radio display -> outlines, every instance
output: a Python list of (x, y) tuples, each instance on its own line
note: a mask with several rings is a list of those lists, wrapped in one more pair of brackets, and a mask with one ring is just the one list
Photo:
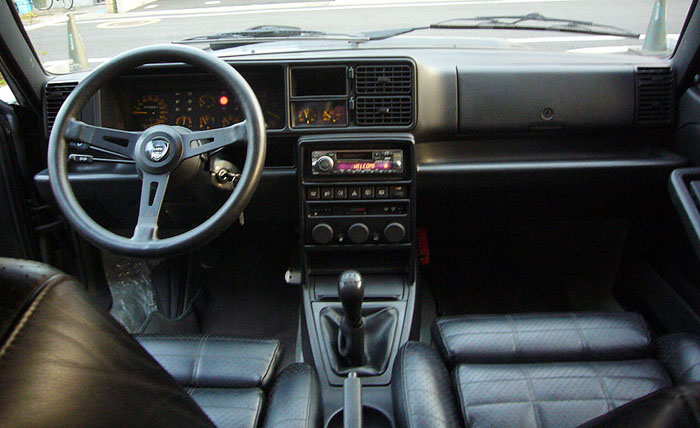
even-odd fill
[(339, 162), (336, 167), (338, 171), (357, 170), (390, 170), (392, 167), (392, 162), (385, 161), (375, 162), (364, 162), (360, 161), (358, 162)]

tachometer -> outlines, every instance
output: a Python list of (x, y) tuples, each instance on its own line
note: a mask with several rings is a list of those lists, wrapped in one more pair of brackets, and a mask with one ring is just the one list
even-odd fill
[(159, 96), (152, 94), (146, 94), (137, 100), (132, 109), (132, 116), (136, 124), (142, 129), (146, 129), (154, 125), (167, 123), (168, 119), (168, 106), (164, 99)]

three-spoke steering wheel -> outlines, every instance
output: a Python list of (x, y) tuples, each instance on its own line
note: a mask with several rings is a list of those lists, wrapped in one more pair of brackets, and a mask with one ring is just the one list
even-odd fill
[[(81, 82), (65, 101), (58, 113), (49, 139), (48, 166), (52, 191), (59, 206), (68, 221), (79, 234), (96, 246), (124, 255), (146, 257), (166, 256), (189, 250), (218, 236), (234, 222), (249, 202), (261, 178), (266, 152), (266, 136), (263, 114), (255, 94), (242, 76), (231, 66), (214, 55), (192, 47), (175, 45), (156, 45), (129, 51), (111, 59), (99, 67)], [(181, 62), (200, 67), (222, 82), (236, 96), (246, 120), (231, 126), (206, 131), (184, 132), (181, 128), (158, 124), (139, 133), (89, 125), (76, 119), (77, 115), (95, 92), (111, 79), (140, 65), (155, 63), (177, 63)], [(80, 205), (69, 183), (67, 164), (68, 142), (80, 142), (133, 159), (142, 179), (138, 220), (132, 237), (128, 238), (109, 231), (94, 221)], [(209, 218), (198, 226), (184, 233), (163, 239), (158, 239), (158, 221), (170, 175), (184, 160), (233, 144), (247, 144), (247, 155), (237, 186), (223, 205)]]

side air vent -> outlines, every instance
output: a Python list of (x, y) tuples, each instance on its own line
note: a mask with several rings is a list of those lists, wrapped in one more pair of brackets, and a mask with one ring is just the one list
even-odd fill
[(50, 133), (59, 110), (65, 100), (77, 85), (75, 82), (68, 82), (64, 83), (48, 83), (45, 88), (44, 105), (44, 112), (46, 123), (47, 134)]
[(672, 124), (674, 113), (674, 87), (673, 74), (671, 68), (652, 68), (638, 67), (636, 75), (636, 100), (635, 123), (639, 126), (651, 126), (668, 125)]
[(355, 83), (356, 102), (355, 107), (355, 121), (358, 126), (410, 126), (413, 122), (413, 100), (414, 84), (413, 69), (411, 65), (404, 63), (390, 63), (386, 64), (365, 64), (356, 66)]

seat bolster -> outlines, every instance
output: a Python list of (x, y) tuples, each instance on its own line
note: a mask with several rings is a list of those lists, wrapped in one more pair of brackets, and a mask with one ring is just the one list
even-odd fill
[(392, 378), (392, 393), (397, 426), (408, 428), (438, 428), (443, 427), (450, 428), (462, 426), (462, 421), (458, 413), (455, 399), (452, 388), (452, 383), (447, 371), (436, 350), (423, 343), (417, 342), (407, 342), (399, 351), (394, 363)]
[(280, 373), (273, 386), (269, 397), (264, 424), (264, 428), (317, 428), (322, 426), (321, 396), (318, 377), (315, 370), (308, 365), (299, 363), (288, 366)]
[(266, 388), (274, 376), (281, 357), (281, 348), (278, 340), (249, 339), (205, 336), (197, 337), (142, 336), (137, 339), (145, 349), (183, 386), (197, 388)]
[(485, 363), (492, 364), (549, 362), (626, 360), (647, 358), (651, 353), (651, 337), (642, 316), (634, 313), (554, 313), (542, 314), (463, 316), (437, 319), (433, 327), (433, 337), (449, 367), (462, 363)]
[(676, 384), (684, 384), (700, 382), (700, 336), (683, 333), (671, 334), (660, 337), (655, 343), (656, 347), (657, 359), (662, 363), (673, 379)]

